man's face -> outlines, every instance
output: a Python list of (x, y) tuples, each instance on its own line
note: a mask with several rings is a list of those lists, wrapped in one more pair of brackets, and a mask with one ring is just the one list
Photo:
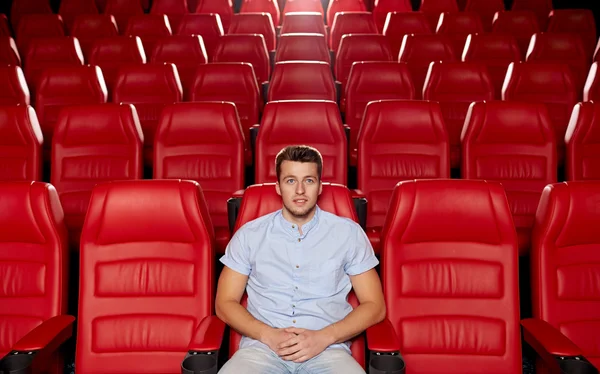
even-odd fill
[(280, 178), (276, 186), (277, 193), (282, 197), (284, 207), (294, 218), (305, 218), (314, 211), (318, 197), (321, 193), (322, 187), (318, 177), (317, 163), (304, 163), (292, 161), (283, 161), (281, 165), (281, 171)]

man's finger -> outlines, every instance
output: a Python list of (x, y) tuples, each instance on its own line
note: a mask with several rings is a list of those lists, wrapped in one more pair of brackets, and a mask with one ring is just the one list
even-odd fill
[(294, 336), (287, 340), (281, 343), (276, 347), (279, 349), (284, 349), (282, 348), (290, 347), (298, 343), (298, 339), (294, 334)]
[(296, 344), (296, 345), (287, 348), (281, 349), (277, 351), (278, 356), (282, 357), (283, 359), (290, 360), (288, 357), (292, 356), (296, 354), (302, 350), (302, 349), (303, 348)]
[(292, 327), (284, 329), (285, 332), (290, 332), (296, 334), (301, 334), (305, 332), (306, 330), (304, 329)]
[(299, 359), (307, 355), (307, 354), (304, 349), (299, 351), (291, 355), (285, 356), (287, 357), (281, 357), (284, 359), (290, 361), (294, 361)]

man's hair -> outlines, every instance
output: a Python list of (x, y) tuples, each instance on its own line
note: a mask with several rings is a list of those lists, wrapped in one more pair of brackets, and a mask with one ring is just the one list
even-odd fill
[(302, 145), (294, 145), (292, 146), (288, 146), (284, 148), (277, 154), (275, 162), (276, 166), (276, 172), (277, 180), (280, 181), (281, 169), (281, 164), (285, 161), (289, 161), (305, 163), (316, 163), (319, 182), (321, 180), (322, 168), (322, 157), (319, 151), (313, 147)]

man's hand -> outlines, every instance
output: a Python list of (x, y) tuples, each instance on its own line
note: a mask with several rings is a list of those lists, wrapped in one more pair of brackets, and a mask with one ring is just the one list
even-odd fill
[(277, 328), (269, 328), (261, 337), (260, 341), (268, 346), (272, 351), (277, 352), (280, 345), (286, 341), (288, 341), (297, 336), (292, 332), (284, 331), (287, 329)]
[(279, 344), (278, 349), (274, 351), (284, 360), (291, 361), (298, 363), (306, 361), (316, 356), (325, 350), (330, 345), (334, 343), (335, 339), (324, 330), (311, 330), (296, 328), (284, 328), (285, 332), (293, 333), (295, 336)]

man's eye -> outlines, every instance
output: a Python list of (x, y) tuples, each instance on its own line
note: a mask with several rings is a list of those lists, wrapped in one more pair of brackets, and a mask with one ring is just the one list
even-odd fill
[(311, 184), (315, 181), (313, 179), (309, 178), (310, 179), (306, 179), (306, 182), (310, 184)]
[(291, 184), (295, 182), (293, 179), (288, 179), (286, 182), (286, 183)]

